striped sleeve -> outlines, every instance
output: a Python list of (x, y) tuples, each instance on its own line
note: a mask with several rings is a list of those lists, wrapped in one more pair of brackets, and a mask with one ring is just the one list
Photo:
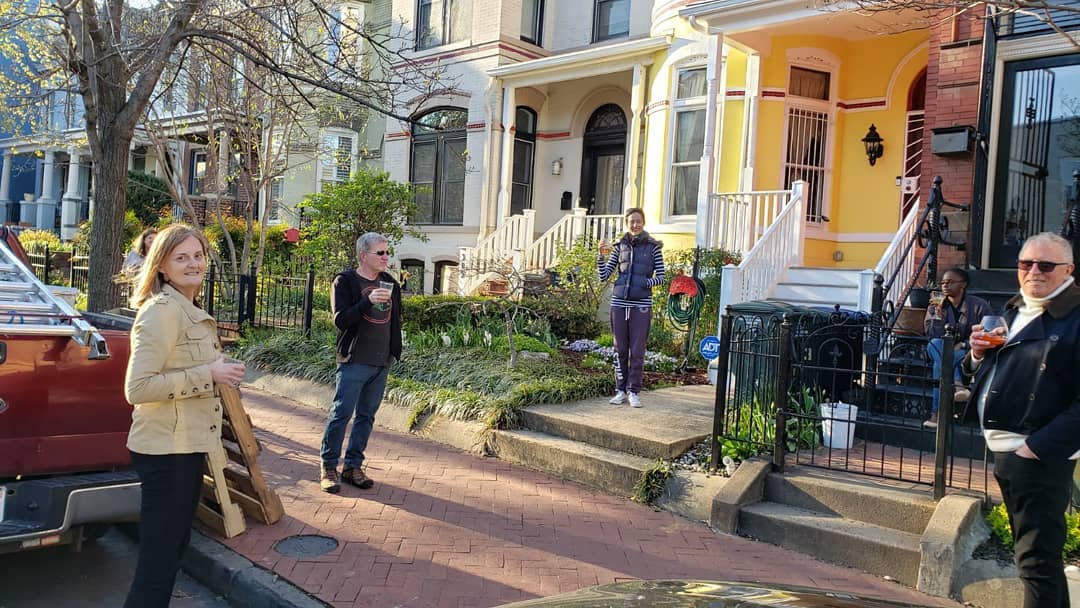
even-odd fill
[(618, 260), (617, 247), (612, 249), (612, 251), (607, 260), (605, 261), (603, 257), (599, 257), (597, 261), (597, 266), (601, 282), (607, 281), (612, 274), (617, 266)]
[(653, 276), (647, 280), (647, 285), (651, 288), (663, 284), (665, 280), (665, 268), (660, 247), (654, 247), (653, 252)]

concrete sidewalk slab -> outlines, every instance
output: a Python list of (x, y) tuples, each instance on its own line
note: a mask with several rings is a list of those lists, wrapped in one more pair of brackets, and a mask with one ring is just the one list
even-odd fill
[[(244, 401), (263, 447), (259, 465), (285, 505), (286, 517), (273, 527), (252, 523), (245, 534), (222, 542), (252, 562), (333, 606), (484, 607), (633, 578), (689, 578), (787, 583), (855, 592), (928, 606), (957, 606), (856, 570), (830, 565), (778, 547), (713, 532), (704, 525), (495, 459), (481, 458), (413, 436), (376, 430), (369, 444), (367, 470), (377, 483), (370, 492), (347, 487), (338, 495), (323, 494), (318, 488), (318, 449), (326, 414), (258, 391), (245, 390)], [(332, 536), (339, 546), (325, 555), (303, 558), (283, 556), (274, 550), (276, 542), (299, 533)]]

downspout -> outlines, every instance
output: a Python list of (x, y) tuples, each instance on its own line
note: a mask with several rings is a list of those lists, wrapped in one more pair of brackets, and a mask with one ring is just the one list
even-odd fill
[(494, 120), (492, 107), (495, 92), (500, 88), (499, 79), (490, 77), (488, 85), (485, 90), (484, 104), (485, 110), (485, 137), (484, 156), (485, 180), (481, 195), (481, 207), (479, 233), (477, 242), (483, 239), (494, 229), (495, 225), (491, 220), (492, 183), (490, 170), (492, 165), (494, 140), (492, 136), (494, 132), (493, 125)]

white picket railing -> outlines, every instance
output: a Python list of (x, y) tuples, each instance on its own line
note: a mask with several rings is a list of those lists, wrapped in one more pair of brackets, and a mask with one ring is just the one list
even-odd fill
[(557, 254), (560, 246), (570, 248), (576, 240), (583, 237), (590, 242), (606, 239), (612, 242), (621, 236), (623, 227), (623, 217), (619, 215), (586, 215), (585, 209), (575, 208), (572, 213), (564, 216), (526, 249), (523, 258), (524, 269), (528, 271), (541, 271), (551, 267), (557, 262)]
[(485, 281), (489, 273), (511, 260), (516, 252), (520, 252), (528, 248), (533, 241), (535, 225), (535, 210), (527, 209), (520, 215), (513, 215), (474, 247), (459, 247), (459, 292), (463, 295), (471, 293)]
[(724, 314), (728, 305), (747, 301), (766, 298), (773, 287), (777, 285), (784, 272), (791, 266), (802, 264), (804, 250), (803, 231), (805, 220), (805, 181), (795, 181), (792, 186), (789, 200), (753, 246), (743, 257), (739, 265), (728, 265), (723, 268), (720, 299), (720, 315)]
[(920, 209), (920, 202), (917, 198), (907, 215), (901, 223), (893, 238), (873, 270), (865, 270), (860, 274), (859, 297), (859, 311), (871, 311), (875, 275), (882, 275), (887, 282), (897, 272), (896, 277), (889, 289), (888, 293), (884, 294), (884, 299), (899, 305), (899, 299), (912, 279), (915, 267), (915, 258), (914, 254), (904, 255), (908, 244), (914, 240)]
[(706, 232), (704, 246), (708, 248), (721, 248), (729, 251), (746, 252), (750, 251), (769, 226), (773, 223), (792, 193), (786, 190), (725, 193), (714, 193), (709, 196), (707, 210), (704, 222)]

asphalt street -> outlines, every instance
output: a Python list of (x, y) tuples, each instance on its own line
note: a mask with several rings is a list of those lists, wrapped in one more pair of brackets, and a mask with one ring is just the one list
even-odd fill
[[(70, 547), (58, 547), (0, 555), (0, 608), (80, 608), (84, 607), (107, 608), (122, 606), (134, 571), (137, 554), (137, 543), (113, 528), (97, 542), (84, 544), (81, 552), (73, 552)], [(229, 603), (182, 573), (177, 579), (170, 608), (227, 608)]]

